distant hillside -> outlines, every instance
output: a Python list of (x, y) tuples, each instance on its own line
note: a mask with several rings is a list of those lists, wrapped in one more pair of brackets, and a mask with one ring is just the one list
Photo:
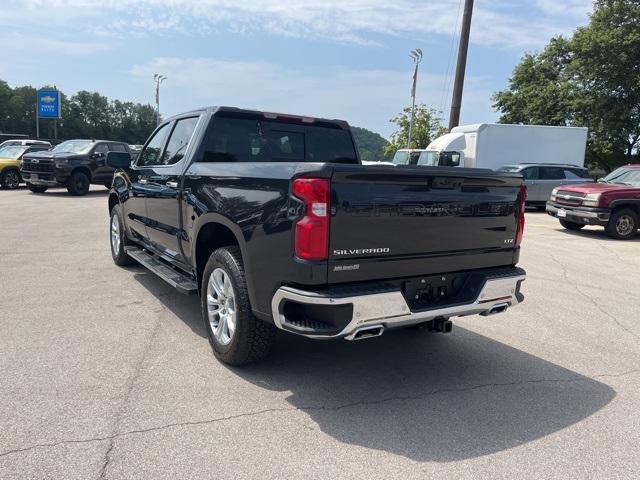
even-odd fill
[(360, 156), (361, 160), (370, 161), (378, 161), (389, 160), (383, 155), (384, 148), (389, 142), (380, 135), (366, 129), (352, 126), (351, 127)]

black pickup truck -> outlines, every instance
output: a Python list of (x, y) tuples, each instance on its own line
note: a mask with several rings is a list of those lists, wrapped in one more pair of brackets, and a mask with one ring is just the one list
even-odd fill
[(477, 169), (361, 165), (347, 122), (220, 107), (189, 112), (166, 120), (151, 136), (133, 165), (126, 154), (109, 153), (107, 163), (117, 169), (109, 199), (111, 253), (117, 266), (137, 261), (185, 294), (200, 294), (203, 320), (215, 355), (225, 363), (240, 365), (267, 355), (278, 329), (316, 339), (360, 339), (377, 336), (390, 329), (420, 324), (435, 331), (450, 331), (451, 317), (502, 312), (524, 300), (519, 288), (526, 275), (517, 265), (523, 232), (526, 189), (520, 176)]
[(50, 187), (65, 186), (70, 194), (79, 196), (84, 195), (89, 191), (90, 184), (104, 185), (110, 188), (114, 173), (114, 169), (106, 165), (106, 157), (108, 152), (120, 152), (127, 155), (131, 154), (128, 144), (122, 142), (84, 139), (77, 139), (63, 142), (46, 152), (31, 153), (24, 155), (21, 170), (21, 174), (29, 189), (35, 193), (43, 193)]

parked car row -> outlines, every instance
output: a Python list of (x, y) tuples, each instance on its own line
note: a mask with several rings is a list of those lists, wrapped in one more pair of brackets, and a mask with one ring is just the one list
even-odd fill
[(72, 195), (86, 195), (91, 184), (103, 185), (110, 188), (114, 170), (106, 164), (106, 156), (108, 152), (117, 152), (126, 153), (133, 157), (133, 153), (128, 144), (121, 142), (101, 140), (77, 139), (63, 142), (53, 147), (49, 142), (33, 140), (10, 140), (3, 142), (0, 148), (0, 186), (5, 189), (15, 189), (24, 181), (33, 193), (43, 193), (50, 187), (64, 186)]

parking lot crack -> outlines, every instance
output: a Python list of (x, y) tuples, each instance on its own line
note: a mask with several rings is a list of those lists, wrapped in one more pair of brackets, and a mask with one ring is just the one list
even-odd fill
[(106, 478), (106, 474), (112, 458), (112, 452), (116, 439), (136, 435), (140, 435), (177, 428), (208, 425), (240, 419), (274, 413), (290, 412), (339, 411), (345, 409), (366, 406), (373, 406), (393, 402), (413, 401), (420, 400), (433, 396), (449, 393), (463, 393), (483, 389), (498, 388), (547, 383), (575, 383), (595, 380), (601, 378), (619, 378), (640, 373), (640, 367), (626, 372), (597, 374), (591, 377), (579, 376), (564, 378), (523, 380), (508, 382), (496, 382), (472, 385), (464, 387), (455, 387), (438, 389), (414, 395), (394, 396), (373, 400), (354, 401), (333, 406), (319, 405), (312, 405), (296, 407), (279, 407), (264, 409), (207, 419), (172, 423), (141, 429), (135, 429), (117, 433), (107, 436), (82, 439), (66, 440), (50, 443), (35, 444), (27, 447), (0, 452), (0, 458), (13, 454), (23, 453), (38, 448), (52, 448), (69, 444), (80, 444), (109, 441), (100, 473), (99, 479)]
[(578, 294), (587, 300), (599, 311), (604, 315), (614, 321), (619, 327), (637, 340), (640, 340), (640, 335), (631, 330), (627, 327), (614, 315), (601, 306), (589, 295), (581, 289), (578, 282), (570, 280), (566, 266), (552, 254), (550, 254), (550, 258), (561, 267), (563, 276), (565, 283), (573, 287)]
[(109, 444), (105, 453), (102, 467), (100, 471), (99, 480), (106, 478), (107, 471), (112, 458), (112, 451), (114, 447), (115, 439), (119, 437), (118, 430), (122, 420), (128, 408), (131, 395), (134, 388), (140, 376), (144, 364), (150, 350), (157, 336), (161, 326), (161, 316), (158, 315), (152, 331), (145, 345), (138, 361), (128, 381), (124, 395), (115, 417), (112, 430), (113, 434), (108, 438)]

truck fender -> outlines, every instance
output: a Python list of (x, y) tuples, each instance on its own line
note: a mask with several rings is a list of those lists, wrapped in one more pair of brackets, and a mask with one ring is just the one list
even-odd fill
[(197, 218), (194, 224), (190, 252), (191, 260), (196, 271), (198, 271), (197, 258), (196, 252), (199, 234), (206, 225), (215, 224), (225, 227), (232, 233), (241, 252), (248, 289), (250, 300), (252, 305), (256, 305), (253, 286), (253, 278), (251, 274), (251, 265), (249, 256), (247, 250), (246, 240), (239, 226), (227, 217), (221, 214), (213, 212), (209, 212), (201, 215)]

